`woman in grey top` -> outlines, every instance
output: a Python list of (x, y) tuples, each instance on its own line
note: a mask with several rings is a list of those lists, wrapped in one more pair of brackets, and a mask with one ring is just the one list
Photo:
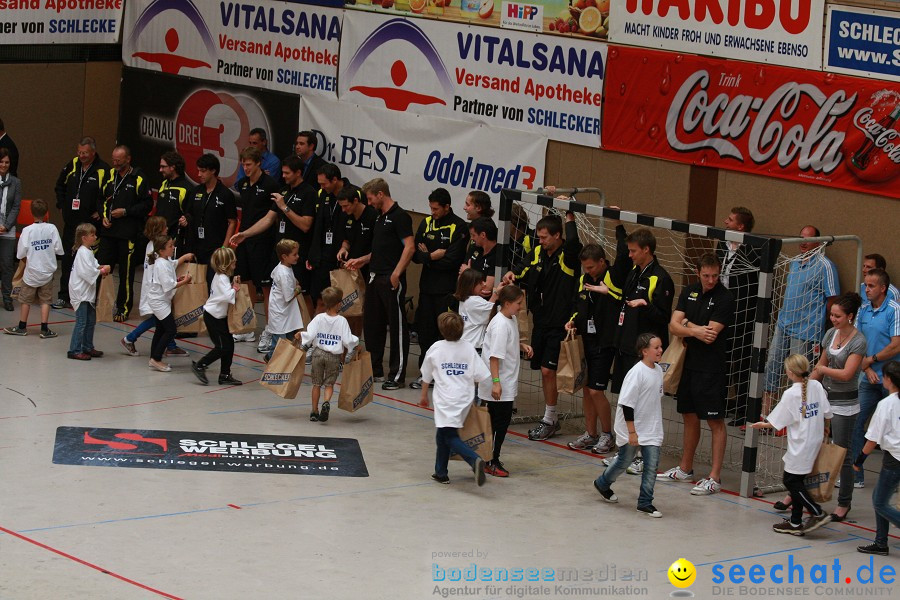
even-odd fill
[(851, 436), (860, 408), (858, 393), (858, 379), (861, 362), (867, 351), (867, 343), (863, 334), (855, 328), (854, 321), (861, 304), (861, 297), (853, 291), (840, 296), (831, 307), (830, 318), (833, 327), (824, 336), (820, 358), (809, 378), (820, 380), (828, 393), (828, 399), (834, 414), (831, 425), (833, 442), (848, 449), (841, 471), (841, 485), (838, 497), (838, 507), (832, 515), (832, 521), (843, 521), (850, 509), (853, 490), (854, 475), (852, 465), (854, 458), (850, 453)]
[(10, 174), (11, 157), (7, 148), (0, 148), (0, 286), (2, 286), (2, 300), (4, 309), (11, 312), (14, 308), (11, 297), (13, 276), (16, 269), (16, 225), (22, 197), (21, 187), (19, 179)]

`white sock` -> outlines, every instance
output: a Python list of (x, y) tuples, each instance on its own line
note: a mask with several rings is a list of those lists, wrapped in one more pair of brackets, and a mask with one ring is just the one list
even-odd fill
[(544, 422), (551, 424), (555, 424), (558, 420), (557, 413), (557, 407), (555, 406), (546, 405), (545, 408)]

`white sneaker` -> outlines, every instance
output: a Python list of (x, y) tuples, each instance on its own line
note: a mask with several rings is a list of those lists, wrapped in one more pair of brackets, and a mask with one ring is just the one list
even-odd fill
[(269, 351), (272, 344), (272, 335), (267, 328), (262, 331), (259, 337), (259, 342), (257, 348), (257, 352), (265, 354)]
[(235, 342), (252, 342), (256, 340), (255, 334), (252, 332), (245, 334), (233, 334), (233, 338)]
[(615, 449), (615, 444), (611, 434), (607, 433), (601, 433), (595, 445), (591, 448), (591, 452), (595, 454), (605, 454), (611, 452), (614, 447)]
[(614, 462), (617, 457), (617, 454), (613, 454), (612, 456), (604, 458), (601, 461), (603, 465), (608, 467), (609, 466)]
[(638, 457), (626, 468), (626, 473), (633, 475), (638, 475), (642, 474), (644, 466), (642, 458)]
[(676, 466), (662, 473), (657, 474), (657, 480), (670, 480), (680, 482), (692, 482), (693, 478), (693, 471), (689, 472), (685, 472), (679, 468), (681, 466)]
[(721, 489), (721, 484), (710, 478), (704, 478), (698, 482), (696, 486), (691, 491), (691, 495), (710, 495), (719, 492)]

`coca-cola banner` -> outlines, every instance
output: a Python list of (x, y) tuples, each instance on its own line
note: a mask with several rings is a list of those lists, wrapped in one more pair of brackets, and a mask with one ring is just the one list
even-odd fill
[(713, 59), (626, 47), (609, 47), (602, 135), (604, 148), (694, 164), (736, 170), (900, 198), (900, 84), (766, 65)]
[(704, 1), (642, 0), (617, 0), (610, 9), (608, 38), (610, 42), (784, 65), (819, 70), (822, 66), (822, 37), (825, 1), (821, 0), (708, 0)]

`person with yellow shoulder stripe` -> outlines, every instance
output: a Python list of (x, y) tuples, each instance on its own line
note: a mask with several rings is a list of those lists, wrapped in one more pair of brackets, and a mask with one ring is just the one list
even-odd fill
[(186, 216), (185, 200), (188, 195), (189, 183), (184, 174), (185, 162), (182, 156), (174, 151), (167, 151), (160, 158), (159, 170), (162, 180), (157, 195), (155, 215), (165, 218), (168, 230), (175, 240), (177, 250), (180, 255), (186, 252), (186, 238), (188, 222)]
[(100, 247), (96, 256), (102, 264), (119, 266), (119, 282), (114, 319), (117, 323), (128, 320), (133, 304), (136, 266), (143, 263), (140, 253), (136, 251), (145, 221), (152, 207), (152, 199), (149, 182), (140, 169), (132, 166), (131, 150), (126, 145), (117, 145), (112, 152), (112, 175), (103, 187), (103, 202), (100, 213), (102, 219), (100, 231)]

